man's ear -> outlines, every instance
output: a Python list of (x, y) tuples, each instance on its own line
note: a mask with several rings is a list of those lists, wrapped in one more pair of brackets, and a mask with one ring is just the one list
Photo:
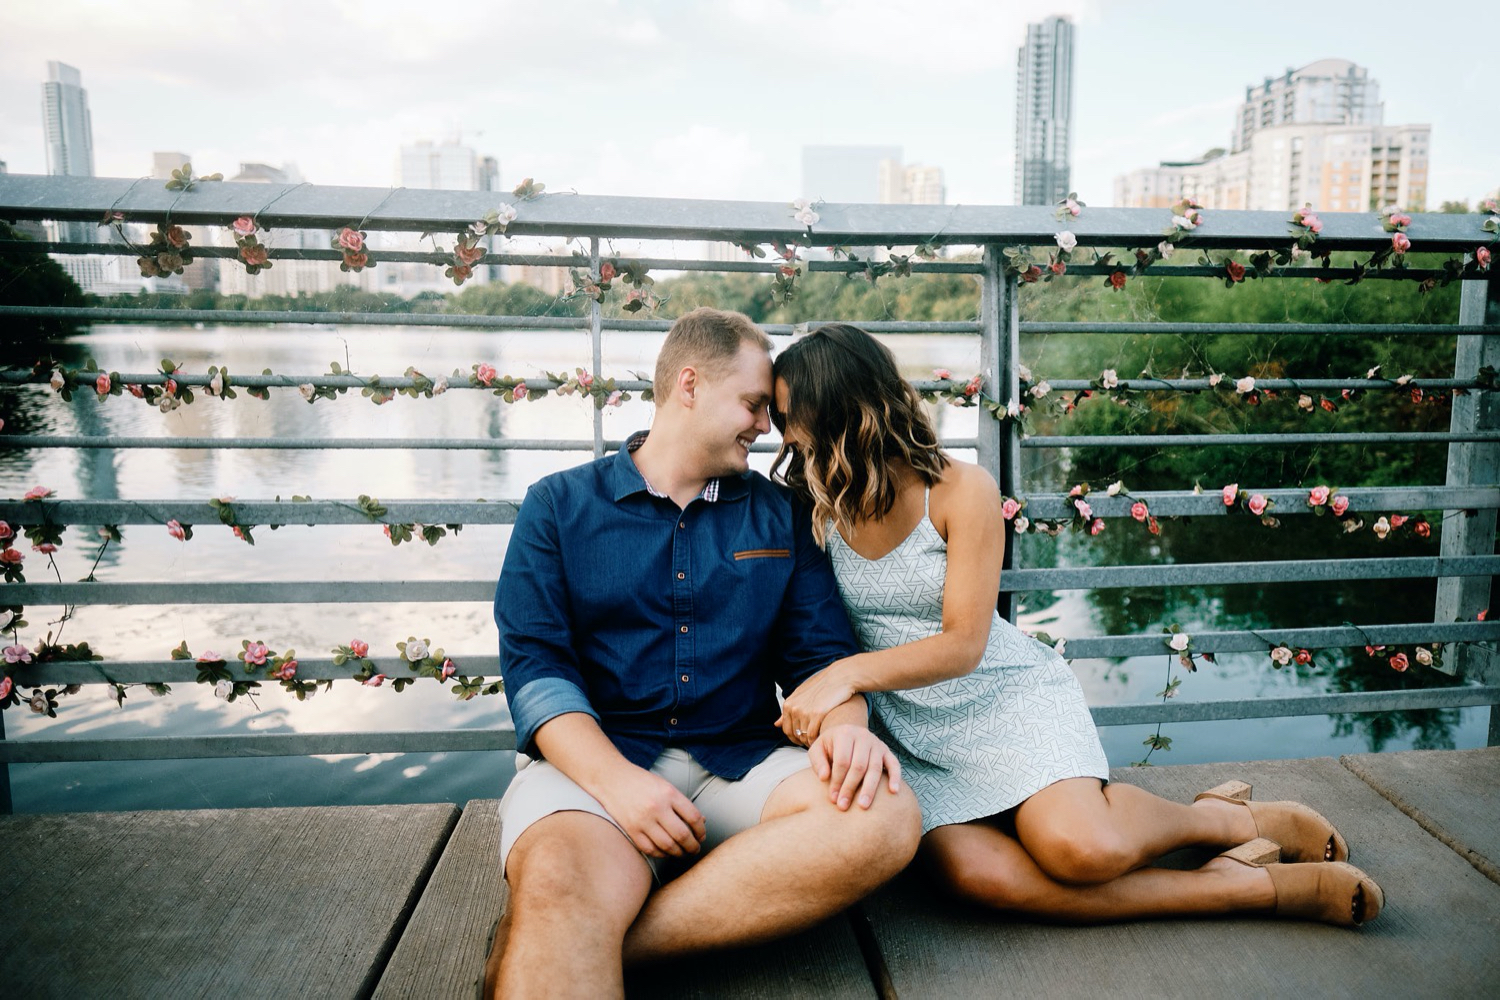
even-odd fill
[(695, 405), (696, 390), (699, 386), (699, 374), (693, 366), (684, 366), (677, 375), (676, 389), (682, 401), (684, 406), (691, 407)]

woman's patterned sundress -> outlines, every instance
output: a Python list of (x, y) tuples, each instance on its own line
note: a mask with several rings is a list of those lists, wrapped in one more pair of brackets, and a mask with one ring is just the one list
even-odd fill
[[(984, 656), (973, 673), (922, 688), (866, 694), (872, 709), (872, 728), (890, 745), (923, 809), (924, 833), (942, 825), (960, 823), (1005, 812), (1044, 787), (1063, 779), (1088, 776), (1108, 780), (1108, 763), (1076, 677), (1065, 661), (1046, 645), (1026, 635), (995, 612)], [(924, 518), (906, 539), (879, 560), (865, 560), (831, 528), (827, 547), (850, 618), (865, 650), (887, 649), (940, 633), (948, 548), (924, 509)]]

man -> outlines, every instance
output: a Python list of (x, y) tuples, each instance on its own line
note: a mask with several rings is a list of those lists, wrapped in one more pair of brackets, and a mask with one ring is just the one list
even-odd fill
[(623, 964), (762, 941), (808, 927), (849, 905), (898, 872), (913, 856), (920, 833), (919, 811), (891, 753), (868, 731), (863, 704), (844, 705), (808, 751), (783, 743), (773, 682), (787, 690), (838, 658), (858, 652), (826, 558), (812, 541), (808, 518), (783, 489), (748, 469), (749, 446), (768, 429), (772, 384), (769, 339), (744, 315), (697, 308), (673, 324), (655, 369), (656, 414), (650, 434), (636, 434), (618, 454), (542, 479), (531, 488), (516, 521), (494, 602), (502, 666), (520, 752), (528, 756), (502, 801), (502, 871), (511, 895), (486, 968), (486, 989), (508, 997), (622, 995)]

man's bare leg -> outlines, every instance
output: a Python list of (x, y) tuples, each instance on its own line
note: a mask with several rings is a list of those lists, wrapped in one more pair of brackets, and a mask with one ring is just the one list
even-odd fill
[(623, 995), (621, 946), (625, 933), (637, 916), (652, 886), (652, 877), (646, 861), (614, 825), (594, 814), (562, 811), (548, 816), (529, 827), (514, 843), (506, 863), (510, 892), (507, 909), (486, 972), (485, 995), (507, 997), (572, 996), (606, 997)]
[(907, 786), (892, 794), (882, 785), (870, 810), (856, 805), (841, 813), (829, 800), (827, 785), (810, 770), (795, 773), (780, 784), (768, 799), (760, 824), (729, 838), (679, 878), (654, 893), (626, 935), (624, 955), (627, 965), (691, 952), (765, 941), (809, 927), (857, 901), (902, 870), (913, 856), (921, 835), (920, 808)]

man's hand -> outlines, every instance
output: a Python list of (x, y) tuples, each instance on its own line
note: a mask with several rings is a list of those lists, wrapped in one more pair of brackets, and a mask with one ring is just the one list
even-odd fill
[(856, 692), (840, 670), (838, 661), (807, 678), (784, 700), (781, 716), (775, 722), (790, 740), (800, 745), (811, 747), (820, 735), (825, 719), (829, 712), (848, 701)]
[(900, 788), (900, 766), (895, 757), (882, 741), (864, 727), (849, 724), (830, 726), (809, 748), (809, 760), (819, 779), (828, 782), (831, 801), (841, 810), (847, 810), (856, 798), (861, 808), (868, 808), (872, 805), (883, 775), (888, 775), (888, 788), (893, 794)]
[(632, 764), (621, 768), (612, 775), (607, 787), (594, 792), (601, 804), (643, 854), (659, 858), (697, 854), (706, 835), (705, 819), (693, 803), (669, 782), (659, 776)]

